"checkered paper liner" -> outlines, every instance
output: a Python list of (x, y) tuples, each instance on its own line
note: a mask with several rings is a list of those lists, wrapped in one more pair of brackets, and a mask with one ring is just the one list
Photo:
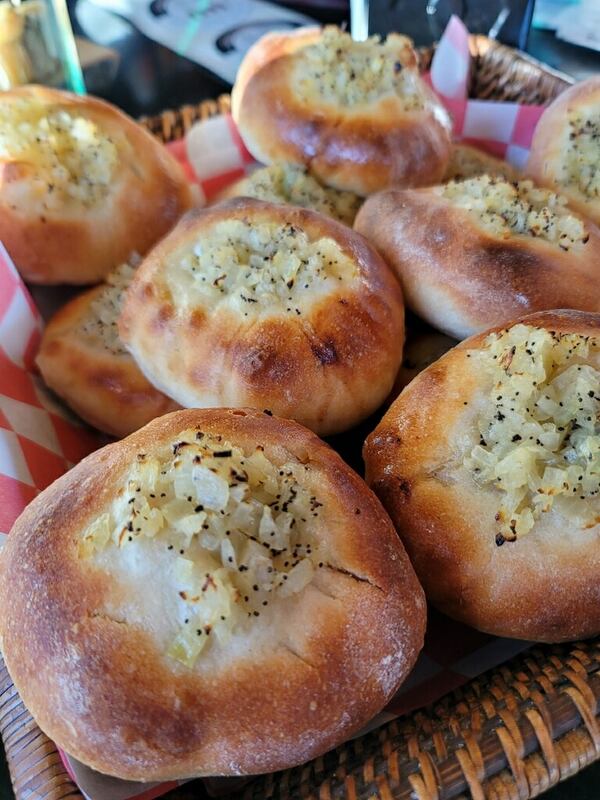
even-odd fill
[[(101, 440), (67, 414), (45, 390), (35, 372), (33, 361), (41, 333), (41, 317), (4, 248), (0, 244), (0, 545), (16, 518), (35, 495), (99, 445)], [(469, 69), (468, 32), (458, 18), (452, 18), (439, 44), (427, 79), (453, 115), (455, 137), (474, 144), (521, 167), (525, 161), (535, 127), (542, 111), (541, 107), (467, 99), (466, 92)], [(429, 703), (528, 647), (528, 643), (489, 637), (431, 611), (425, 645), (414, 671), (384, 712), (372, 721), (370, 728)], [(205, 201), (209, 201), (224, 187), (253, 169), (257, 164), (246, 149), (231, 116), (215, 117), (196, 124), (184, 139), (168, 145), (191, 179), (199, 186)], [(178, 785), (175, 781), (167, 784), (145, 784), (122, 781), (99, 774), (63, 753), (64, 766), (88, 800), (152, 800)], [(220, 789), (234, 786), (224, 781)]]

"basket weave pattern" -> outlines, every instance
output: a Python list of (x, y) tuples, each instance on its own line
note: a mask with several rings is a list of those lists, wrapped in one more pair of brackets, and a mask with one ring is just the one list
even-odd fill
[[(570, 645), (539, 646), (450, 693), (431, 708), (402, 717), (303, 766), (253, 780), (245, 789), (228, 796), (242, 800), (456, 800), (529, 800), (600, 757), (600, 638), (589, 642)], [(17, 800), (84, 800), (68, 776), (53, 743), (41, 732), (22, 703), (0, 657), (0, 730)], [(569, 79), (504, 46), (481, 37), (472, 37), (471, 96), (534, 103), (548, 103), (566, 87)], [(195, 121), (229, 111), (229, 95), (142, 120), (149, 130), (165, 142), (180, 138)], [(205, 796), (200, 783), (190, 783), (166, 795), (171, 800), (196, 800)], [(434, 48), (420, 51), (421, 68), (429, 67)]]

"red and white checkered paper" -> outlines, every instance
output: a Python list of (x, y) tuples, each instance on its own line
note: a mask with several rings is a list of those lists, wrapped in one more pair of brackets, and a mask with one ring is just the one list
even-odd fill
[[(39, 339), (41, 324), (40, 315), (4, 249), (0, 244), (0, 544), (21, 511), (37, 493), (101, 443), (87, 428), (78, 425), (47, 393), (33, 370), (33, 359)], [(453, 116), (455, 138), (469, 141), (520, 166), (526, 159), (533, 132), (542, 110), (538, 107), (466, 99), (466, 84), (469, 63), (468, 34), (460, 20), (453, 18), (439, 44), (428, 79)], [(431, 702), (526, 648), (526, 643), (486, 636), (433, 612), (430, 617), (424, 650), (413, 673), (387, 708), (370, 727)], [(256, 166), (230, 116), (221, 116), (196, 124), (184, 139), (169, 146), (182, 163), (189, 177), (198, 184), (207, 202), (219, 191)], [(151, 800), (175, 787), (176, 783), (150, 785), (122, 781), (100, 775), (63, 753), (64, 764), (88, 800)], [(215, 794), (223, 785), (215, 785)]]

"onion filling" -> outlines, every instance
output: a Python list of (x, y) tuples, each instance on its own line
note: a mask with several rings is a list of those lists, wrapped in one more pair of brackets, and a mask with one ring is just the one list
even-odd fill
[(498, 527), (496, 542), (500, 545), (524, 535), (534, 528), (536, 521), (553, 508), (570, 516), (582, 530), (600, 524), (600, 372), (597, 367), (599, 342), (595, 339), (575, 334), (563, 334), (519, 324), (507, 330), (492, 334), (486, 339), (485, 350), (472, 352), (471, 356), (480, 360), (482, 369), (493, 378), (493, 388), (485, 411), (478, 420), (479, 441), (464, 462), (476, 481), (483, 486), (491, 485), (502, 494), (496, 516)]
[(164, 546), (165, 570), (169, 564), (175, 576), (173, 587), (183, 621), (166, 654), (191, 668), (211, 639), (226, 641), (238, 623), (258, 617), (275, 598), (284, 598), (299, 593), (311, 582), (315, 569), (323, 566), (313, 530), (322, 505), (301, 483), (309, 467), (298, 463), (274, 464), (260, 446), (248, 454), (220, 437), (189, 430), (174, 444), (169, 454), (159, 458), (140, 453), (123, 485), (123, 490), (109, 510), (91, 523), (79, 542), (79, 557), (92, 560), (108, 547), (124, 550), (138, 539), (154, 539)]
[(565, 250), (579, 248), (587, 242), (589, 237), (582, 220), (567, 209), (565, 198), (545, 189), (538, 188), (529, 180), (513, 182), (499, 176), (484, 175), (462, 181), (451, 181), (442, 189), (442, 195), (456, 207), (466, 210), (477, 218), (482, 227), (494, 235), (505, 238), (517, 235), (543, 239)]

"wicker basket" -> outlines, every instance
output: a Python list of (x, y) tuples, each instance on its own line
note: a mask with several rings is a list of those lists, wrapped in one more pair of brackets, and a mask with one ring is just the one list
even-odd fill
[[(470, 797), (476, 800), (528, 800), (600, 758), (600, 638), (587, 643), (538, 647), (470, 682), (431, 707), (396, 720), (301, 767), (255, 779), (231, 797), (249, 800), (413, 800), (447, 800)], [(66, 773), (53, 743), (40, 731), (22, 703), (0, 659), (0, 729), (17, 800), (84, 800)], [(564, 89), (570, 79), (511, 49), (481, 37), (472, 37), (473, 68), (471, 78), (471, 96), (546, 104)], [(229, 110), (229, 96), (143, 120), (144, 124), (162, 140), (169, 141), (182, 135), (194, 121)], [(206, 796), (201, 784), (194, 782), (169, 793), (170, 800), (190, 800)], [(421, 66), (429, 66), (433, 49), (421, 50)]]

